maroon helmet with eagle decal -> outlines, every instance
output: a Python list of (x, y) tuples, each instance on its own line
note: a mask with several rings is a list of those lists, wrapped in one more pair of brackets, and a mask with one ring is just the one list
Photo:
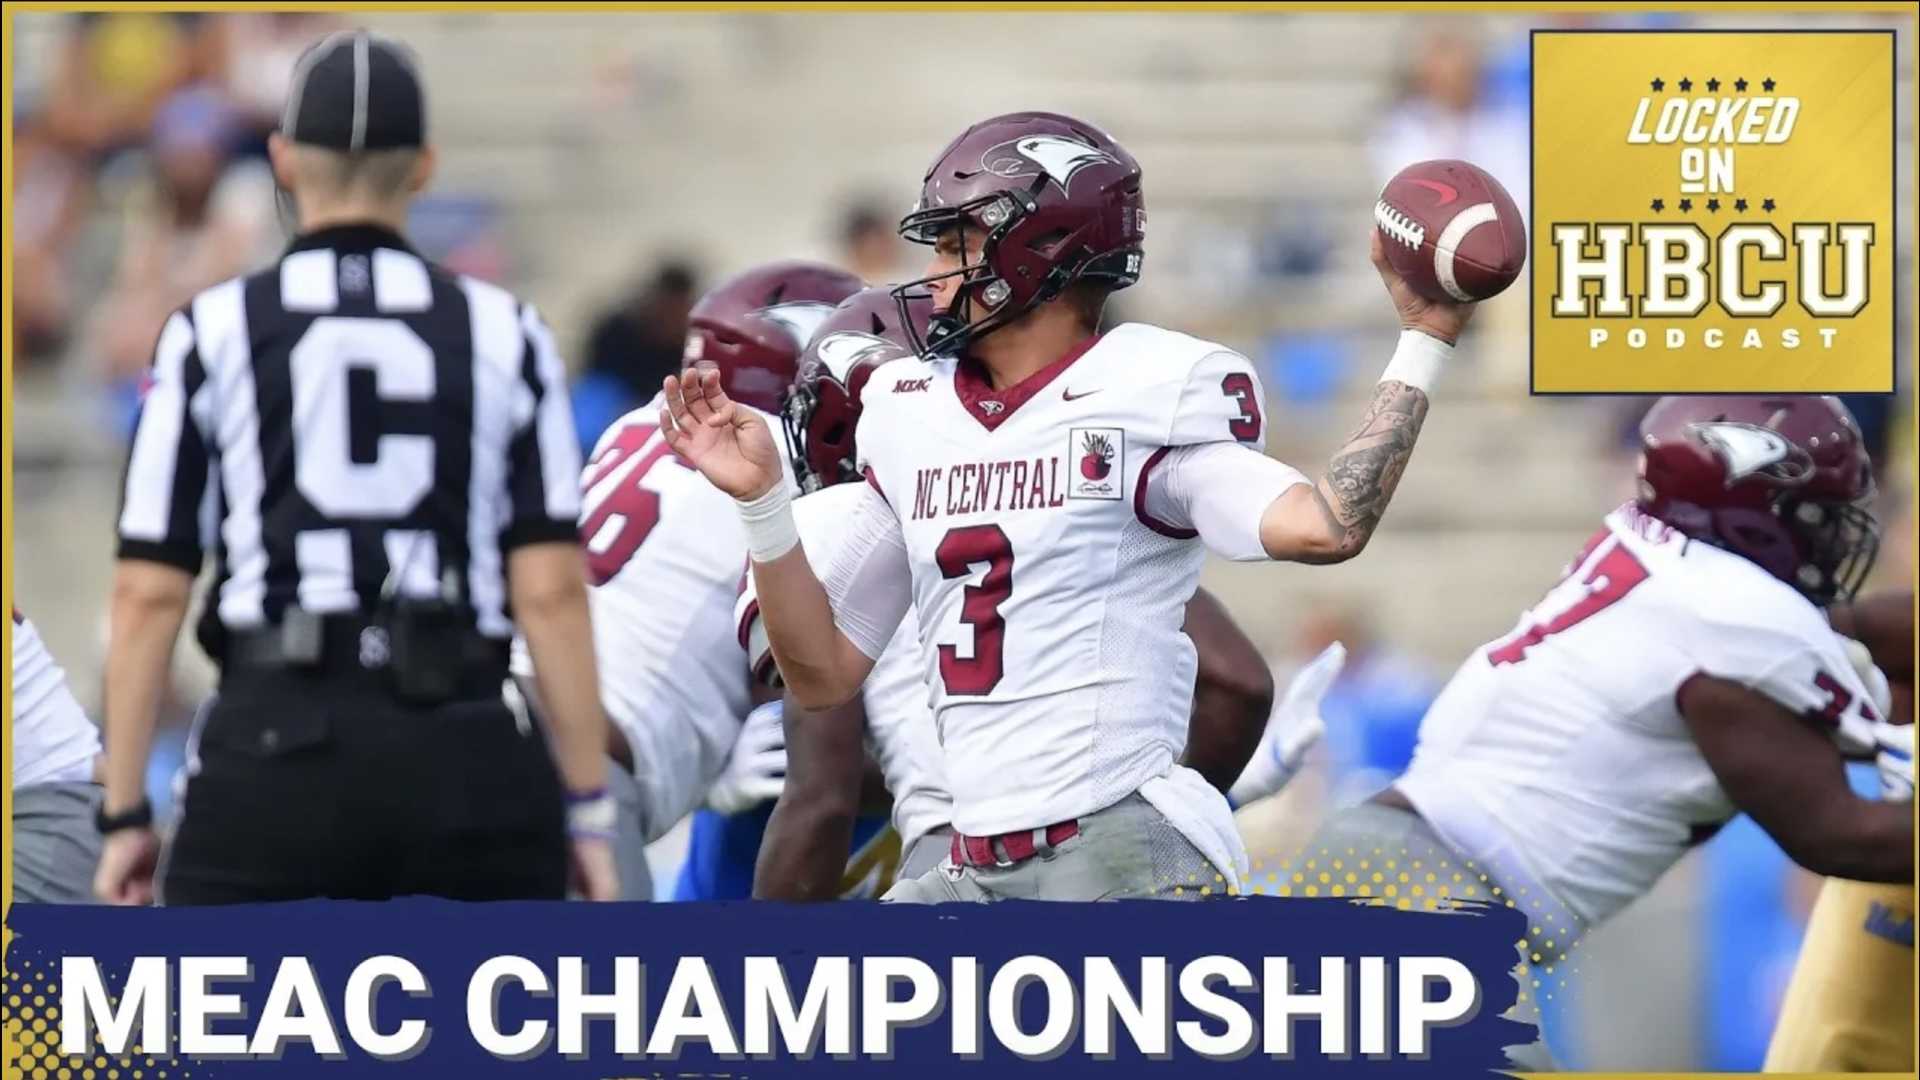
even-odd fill
[(863, 289), (864, 283), (855, 275), (827, 264), (803, 261), (783, 261), (763, 265), (734, 276), (707, 292), (692, 308), (682, 363), (688, 368), (710, 363), (719, 369), (723, 389), (732, 399), (767, 412), (776, 412), (796, 370), (799, 354), (815, 330), (841, 301)]
[(1844, 404), (1832, 396), (1676, 396), (1659, 399), (1642, 421), (1641, 508), (1685, 535), (1739, 554), (1793, 586), (1821, 607), (1853, 596), (1870, 570), (1878, 549), (1878, 527), (1871, 506), (1875, 488), (1872, 464), (1853, 416)]
[(925, 334), (932, 303), (923, 298), (897, 303), (891, 286), (867, 289), (847, 299), (819, 326), (800, 357), (795, 381), (780, 410), (796, 477), (807, 492), (859, 477), (855, 433), (862, 406), (860, 396), (873, 372), (890, 361), (913, 354), (912, 337)]
[(901, 221), (900, 234), (917, 243), (932, 244), (950, 230), (959, 229), (964, 252), (966, 230), (985, 232), (979, 259), (953, 271), (908, 282), (894, 291), (901, 304), (930, 297), (928, 286), (952, 276), (961, 279), (951, 309), (934, 314), (926, 337), (915, 341), (916, 352), (957, 355), (970, 341), (1012, 321), (1081, 280), (1098, 280), (1118, 290), (1139, 280), (1144, 222), (1140, 169), (1133, 157), (1102, 130), (1065, 115), (1021, 111), (974, 124), (940, 153), (925, 174), (918, 203)]

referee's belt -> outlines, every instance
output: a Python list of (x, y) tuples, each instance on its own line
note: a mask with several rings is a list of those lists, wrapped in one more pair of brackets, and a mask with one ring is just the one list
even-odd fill
[[(222, 665), (229, 668), (347, 672), (352, 671), (380, 672), (386, 669), (391, 657), (387, 628), (367, 616), (355, 613), (312, 617), (307, 625), (318, 625), (314, 638), (291, 632), (284, 623), (227, 632)], [(473, 629), (446, 635), (438, 644), (449, 652), (460, 675), (459, 682), (487, 686), (495, 693), (508, 671), (509, 644), (486, 637)]]

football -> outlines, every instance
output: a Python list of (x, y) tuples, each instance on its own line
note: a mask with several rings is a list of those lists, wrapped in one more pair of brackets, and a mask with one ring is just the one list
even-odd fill
[(1527, 249), (1525, 222), (1511, 196), (1493, 175), (1460, 159), (1419, 162), (1398, 172), (1383, 189), (1374, 209), (1374, 221), (1382, 235), (1389, 262), (1416, 292), (1431, 300), (1446, 302), (1478, 302), (1495, 296), (1512, 284), (1524, 266)]

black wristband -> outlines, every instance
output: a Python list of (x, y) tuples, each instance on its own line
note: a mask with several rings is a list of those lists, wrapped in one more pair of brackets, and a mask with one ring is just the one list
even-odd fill
[(95, 826), (102, 836), (129, 829), (150, 827), (153, 821), (153, 809), (149, 800), (144, 798), (132, 809), (113, 815), (106, 814), (104, 804), (95, 812)]

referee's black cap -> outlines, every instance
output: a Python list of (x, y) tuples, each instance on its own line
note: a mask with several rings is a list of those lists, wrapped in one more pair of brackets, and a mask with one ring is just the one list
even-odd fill
[(296, 64), (282, 123), (282, 134), (293, 142), (350, 152), (422, 147), (425, 141), (425, 105), (423, 88), (412, 53), (395, 40), (362, 29), (332, 34), (310, 47)]

